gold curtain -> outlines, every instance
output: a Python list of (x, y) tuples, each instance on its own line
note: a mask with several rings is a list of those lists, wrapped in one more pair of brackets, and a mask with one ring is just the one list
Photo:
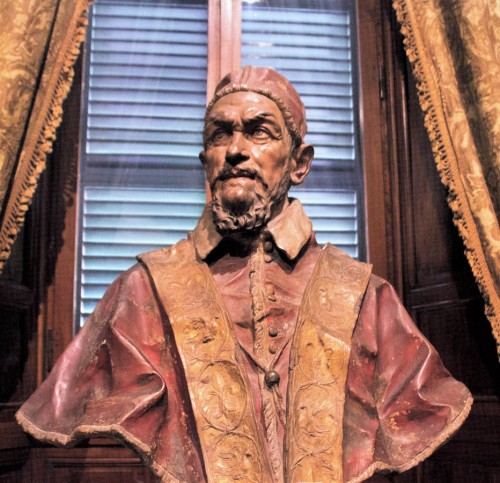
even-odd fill
[(86, 17), (90, 0), (0, 0), (0, 224), (0, 273), (9, 255), (11, 247), (24, 221), (25, 215), (35, 191), (39, 176), (44, 169), (46, 157), (51, 150), (57, 128), (61, 122), (62, 112), (61, 105), (69, 90), (73, 76), (73, 65), (79, 53), (79, 46), (85, 35)]
[(500, 0), (393, 0), (405, 40), (406, 51), (413, 68), (422, 109), (425, 114), (425, 125), (431, 141), (434, 157), (442, 182), (448, 189), (448, 202), (453, 214), (454, 221), (463, 239), (468, 260), (485, 301), (486, 314), (492, 326), (494, 336), (500, 351), (500, 231), (498, 219), (500, 202)]

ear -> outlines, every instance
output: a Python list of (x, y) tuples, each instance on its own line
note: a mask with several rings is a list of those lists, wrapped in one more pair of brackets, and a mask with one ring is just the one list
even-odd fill
[(307, 144), (303, 144), (296, 148), (295, 148), (292, 154), (292, 169), (290, 175), (291, 185), (298, 185), (302, 183), (309, 172), (314, 155), (314, 149), (312, 145)]
[(206, 167), (206, 155), (205, 150), (204, 150), (199, 153), (199, 158), (203, 166)]

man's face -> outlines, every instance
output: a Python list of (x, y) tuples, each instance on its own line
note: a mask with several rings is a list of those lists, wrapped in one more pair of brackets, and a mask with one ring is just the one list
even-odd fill
[[(259, 228), (266, 223), (282, 209), (290, 183), (291, 157), (291, 139), (279, 107), (270, 99), (257, 93), (240, 91), (222, 97), (210, 111), (205, 128), (206, 149), (200, 156), (204, 165), (215, 205), (235, 220), (235, 226), (229, 226), (227, 231), (251, 230)], [(217, 225), (217, 207), (214, 211)]]

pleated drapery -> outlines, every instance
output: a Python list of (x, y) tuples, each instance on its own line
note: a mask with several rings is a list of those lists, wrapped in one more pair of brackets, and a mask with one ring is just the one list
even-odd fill
[(402, 27), (407, 55), (413, 67), (421, 107), (425, 114), (425, 125), (431, 141), (434, 157), (442, 181), (448, 190), (448, 202), (453, 214), (454, 221), (464, 242), (467, 257), (485, 302), (486, 312), (500, 351), (500, 231), (498, 219), (500, 205), (500, 1), (494, 0), (395, 0), (393, 4)]
[(0, 272), (8, 258), (13, 243), (24, 222), (26, 212), (36, 189), (39, 176), (44, 169), (47, 154), (51, 151), (57, 128), (62, 120), (62, 103), (68, 92), (73, 78), (73, 65), (79, 53), (79, 47), (85, 35), (86, 17), (90, 0), (18, 0), (0, 3), (0, 218)]

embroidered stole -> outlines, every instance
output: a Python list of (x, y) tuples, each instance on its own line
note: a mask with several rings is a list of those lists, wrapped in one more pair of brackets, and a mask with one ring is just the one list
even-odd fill
[[(197, 259), (192, 242), (183, 240), (171, 248), (143, 254), (139, 258), (151, 275), (157, 292), (168, 316), (183, 365), (203, 455), (208, 480), (215, 483), (236, 481), (271, 483), (273, 473), (258, 424), (248, 379), (239, 361), (241, 352), (234, 338), (228, 313), (220, 293), (207, 265)], [(370, 266), (353, 260), (340, 250), (327, 244), (320, 256), (304, 294), (292, 347), (288, 388), (287, 429), (285, 437), (285, 482), (342, 481), (342, 427), (347, 373), (352, 333), (370, 275)]]

